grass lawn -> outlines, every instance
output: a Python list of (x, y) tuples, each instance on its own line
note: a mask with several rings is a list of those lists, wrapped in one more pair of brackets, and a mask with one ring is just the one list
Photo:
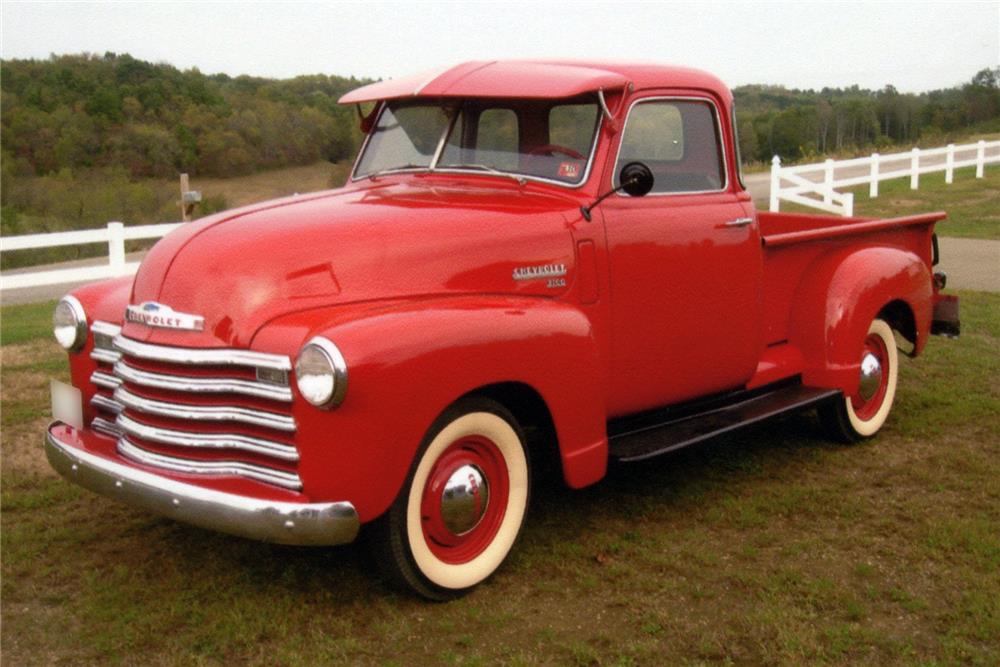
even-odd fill
[[(228, 178), (191, 177), (190, 189), (200, 191), (204, 202), (231, 209), (271, 199), (340, 187), (344, 184), (353, 163), (345, 161), (334, 163), (323, 161), (309, 165), (288, 167)], [(180, 221), (181, 214), (178, 203), (178, 180), (158, 178), (140, 180), (138, 184), (147, 188), (150, 194), (149, 206), (138, 219), (117, 210), (112, 219), (122, 219), (126, 225), (154, 224)], [(107, 255), (107, 244), (88, 244), (3, 252), (3, 269), (14, 268), (82, 259)], [(20, 227), (16, 232), (3, 232), (14, 235), (51, 231), (67, 231), (64, 221), (30, 212), (22, 216)], [(39, 187), (39, 206), (50, 209), (56, 205), (56, 195), (43, 195), (44, 189)], [(148, 249), (155, 240), (132, 240), (126, 246), (129, 252)], [(216, 209), (202, 205), (193, 212), (196, 219)], [(94, 229), (105, 226), (107, 220), (85, 226)], [(114, 193), (113, 187), (97, 182), (94, 186), (109, 188), (109, 192)]]
[[(975, 179), (975, 168), (956, 169), (952, 185), (944, 182), (944, 171), (921, 175), (918, 190), (911, 190), (909, 177), (880, 182), (878, 198), (870, 199), (868, 185), (839, 190), (843, 192), (853, 192), (855, 197), (854, 215), (873, 217), (895, 217), (941, 210), (948, 212), (948, 218), (934, 227), (939, 236), (975, 238), (1000, 240), (1000, 165), (986, 167), (983, 179)], [(817, 213), (817, 209), (781, 202), (781, 211)], [(768, 204), (764, 202), (757, 205), (765, 208)]]
[(374, 567), (358, 544), (330, 549), (278, 547), (215, 534), (116, 504), (63, 481), (47, 468), (40, 446), (48, 409), (48, 377), (67, 378), (65, 359), (48, 335), (51, 304), (2, 309), (2, 643), (4, 664), (429, 664), (817, 664), (997, 665), (1000, 661), (1000, 296), (963, 292), (963, 336), (957, 340), (933, 339), (921, 359), (903, 361), (895, 409), (882, 435), (858, 446), (840, 446), (824, 440), (811, 413), (802, 414), (645, 463), (616, 469), (599, 485), (575, 493), (550, 482), (537, 489), (524, 537), (498, 575), (464, 600), (434, 605), (388, 591), (373, 576)]
[(347, 161), (334, 164), (323, 161), (310, 165), (270, 170), (239, 177), (221, 178), (196, 177), (191, 179), (190, 188), (201, 191), (204, 197), (224, 197), (229, 207), (233, 208), (271, 199), (343, 186), (353, 163)]
[(1000, 239), (1000, 165), (985, 168), (983, 179), (975, 179), (975, 168), (956, 170), (953, 184), (946, 184), (943, 172), (920, 175), (919, 190), (910, 190), (909, 178), (880, 182), (879, 196), (874, 199), (869, 198), (869, 188), (865, 186), (852, 190), (855, 194), (855, 214), (866, 216), (890, 217), (941, 209), (948, 213), (948, 219), (936, 226), (936, 231), (942, 236), (994, 239)]

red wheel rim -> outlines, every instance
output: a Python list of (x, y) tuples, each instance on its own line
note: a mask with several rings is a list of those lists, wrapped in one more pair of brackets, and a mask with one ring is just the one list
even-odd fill
[(890, 371), (888, 350), (882, 337), (875, 334), (869, 334), (866, 339), (861, 356), (863, 360), (867, 354), (871, 354), (877, 359), (882, 371), (879, 385), (874, 395), (869, 399), (863, 399), (859, 392), (851, 397), (851, 405), (856, 416), (863, 421), (867, 421), (874, 417), (883, 404), (887, 391)]
[[(496, 445), (487, 438), (480, 436), (469, 436), (452, 443), (437, 459), (426, 481), (421, 500), (421, 521), (423, 533), (427, 546), (436, 557), (446, 563), (457, 564), (469, 562), (483, 552), (492, 542), (504, 520), (509, 494), (509, 479), (505, 459)], [(484, 513), (475, 526), (466, 532), (457, 535), (446, 525), (442, 509), (442, 498), (447, 484), (452, 475), (464, 466), (473, 466), (479, 471), (488, 486), (488, 497)]]

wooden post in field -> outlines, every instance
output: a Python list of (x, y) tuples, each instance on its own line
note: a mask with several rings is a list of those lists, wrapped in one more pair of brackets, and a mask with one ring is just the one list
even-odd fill
[(919, 155), (920, 151), (919, 148), (913, 147), (911, 155), (911, 179), (910, 186), (911, 190), (917, 190), (919, 187)]
[(985, 153), (985, 140), (979, 140), (977, 148), (976, 178), (980, 179), (984, 177)]
[(946, 184), (953, 184), (954, 166), (954, 158), (955, 144), (947, 144), (945, 180)]
[(879, 186), (879, 153), (876, 152), (871, 155), (870, 174), (870, 188), (869, 195), (872, 199), (877, 198)]
[(190, 220), (196, 204), (200, 202), (202, 198), (200, 191), (190, 191), (189, 186), (188, 173), (181, 173), (180, 178), (182, 219), (185, 223)]
[(189, 178), (187, 173), (182, 173), (180, 176), (181, 210), (182, 208), (182, 221), (186, 222), (190, 220), (189, 206), (185, 199), (185, 193), (189, 191)]
[(770, 201), (769, 210), (772, 212), (779, 212), (779, 201), (780, 179), (781, 161), (779, 156), (775, 155), (772, 160), (770, 190)]

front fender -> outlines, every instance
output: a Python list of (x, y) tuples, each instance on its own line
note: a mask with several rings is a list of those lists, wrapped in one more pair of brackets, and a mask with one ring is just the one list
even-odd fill
[(810, 386), (839, 389), (853, 395), (858, 385), (861, 347), (871, 322), (890, 302), (899, 301), (905, 302), (913, 314), (917, 329), (916, 353), (925, 345), (930, 324), (932, 288), (930, 268), (917, 254), (900, 248), (876, 246), (859, 249), (843, 248), (820, 257), (805, 273), (794, 300), (789, 339), (802, 352), (805, 359), (803, 383)]
[(548, 299), (476, 296), (327, 308), (294, 314), (267, 324), (252, 341), (255, 349), (286, 352), (294, 357), (298, 346), (312, 336), (322, 334), (338, 346), (348, 365), (348, 390), (343, 404), (332, 410), (315, 409), (296, 393), (293, 411), (299, 427), (300, 473), (306, 492), (316, 500), (340, 498), (353, 502), (363, 522), (384, 513), (401, 488), (423, 436), (440, 413), (458, 398), (485, 385), (514, 381), (533, 387), (547, 404), (554, 421), (567, 482), (579, 488), (604, 476), (607, 457), (604, 394), (600, 377), (598, 349), (590, 323), (578, 309)]

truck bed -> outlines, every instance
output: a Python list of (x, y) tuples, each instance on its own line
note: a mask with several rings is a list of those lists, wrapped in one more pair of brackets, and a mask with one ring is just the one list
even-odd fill
[(765, 344), (773, 347), (787, 340), (789, 323), (792, 306), (803, 280), (809, 280), (809, 270), (822, 258), (841, 251), (856, 251), (865, 247), (883, 246), (907, 250), (915, 254), (930, 267), (932, 262), (932, 237), (934, 224), (946, 217), (944, 211), (890, 219), (785, 213), (759, 212), (758, 220), (764, 252), (762, 295), (764, 304)]

